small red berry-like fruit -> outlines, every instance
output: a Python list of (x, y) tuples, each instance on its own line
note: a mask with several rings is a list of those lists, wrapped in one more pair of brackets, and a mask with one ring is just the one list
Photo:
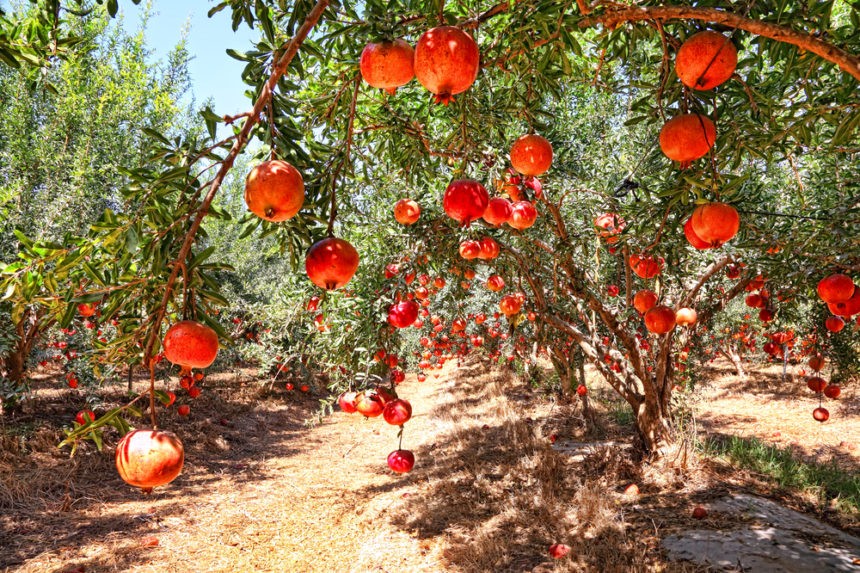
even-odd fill
[(585, 396), (587, 393), (587, 389), (585, 385), (580, 384), (577, 388), (576, 393), (581, 396)]
[(556, 543), (551, 545), (549, 549), (549, 554), (552, 558), (557, 559), (561, 558), (565, 556), (570, 552), (571, 549), (568, 545)]
[(700, 506), (698, 506), (693, 510), (692, 515), (695, 519), (703, 519), (707, 516), (707, 512), (706, 509)]
[(95, 415), (93, 411), (89, 410), (78, 411), (76, 418), (77, 424), (84, 425), (95, 420)]
[(177, 413), (181, 416), (188, 416), (190, 412), (190, 406), (186, 405), (182, 405), (177, 408)]

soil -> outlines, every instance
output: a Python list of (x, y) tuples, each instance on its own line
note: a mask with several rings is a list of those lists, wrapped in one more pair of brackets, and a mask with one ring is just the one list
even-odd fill
[[(727, 511), (715, 511), (701, 522), (691, 517), (692, 508), (752, 494), (778, 499), (781, 505), (808, 512), (848, 532), (857, 532), (855, 517), (818, 511), (804, 495), (778, 490), (759, 478), (713, 460), (682, 457), (671, 470), (638, 460), (635, 448), (617, 446), (633, 442), (633, 425), (624, 422), (605, 387), (590, 383), (592, 403), (599, 415), (599, 428), (588, 427), (578, 401), (536, 393), (509, 371), (476, 360), (457, 368), (451, 365), (421, 384), (411, 374), (397, 391), (413, 405), (413, 418), (405, 426), (402, 446), (415, 452), (416, 466), (410, 474), (396, 475), (386, 467), (386, 455), (398, 446), (398, 430), (383, 421), (340, 412), (318, 418), (323, 391), (315, 386), (307, 393), (259, 382), (253, 370), (208, 376), (188, 418), (178, 417), (174, 406), (160, 416), (160, 425), (176, 432), (186, 445), (186, 463), (181, 477), (147, 497), (120, 480), (112, 463), (117, 434), (109, 429), (103, 453), (86, 443), (73, 457), (55, 448), (63, 436), (61, 429), (83, 405), (77, 393), (45, 380), (37, 388), (35, 405), (0, 435), (0, 570), (8, 572), (179, 571), (704, 571), (708, 565), (670, 557), (662, 541), (691, 530), (728, 530), (740, 520)], [(811, 420), (809, 399), (798, 381), (784, 387), (765, 369), (740, 382), (718, 364), (696, 408), (701, 432), (752, 435), (775, 440), (796, 440), (799, 455), (828, 456), (856, 464), (855, 451), (834, 441), (855, 442), (860, 422), (847, 404), (857, 402), (846, 390), (823, 428)], [(547, 554), (551, 543), (567, 543), (572, 552), (556, 561)], [(121, 387), (102, 392), (107, 405), (124, 400)], [(630, 483), (639, 486), (638, 496), (623, 493)], [(768, 417), (752, 416), (763, 407), (769, 408)]]

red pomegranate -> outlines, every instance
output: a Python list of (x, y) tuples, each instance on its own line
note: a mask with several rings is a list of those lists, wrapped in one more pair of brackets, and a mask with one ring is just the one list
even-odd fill
[(844, 328), (845, 324), (844, 320), (840, 317), (836, 316), (832, 316), (826, 319), (825, 324), (826, 329), (834, 333), (838, 333)]
[(404, 40), (398, 38), (392, 42), (368, 43), (362, 52), (360, 59), (360, 71), (364, 80), (372, 87), (386, 90), (390, 94), (394, 94), (397, 88), (406, 84), (415, 76), (413, 68), (414, 51), (411, 45)]
[(338, 403), (341, 409), (346, 413), (352, 413), (356, 412), (356, 400), (357, 396), (356, 392), (349, 391), (341, 394), (338, 399)]
[(697, 320), (697, 312), (693, 309), (684, 307), (679, 309), (676, 313), (675, 319), (678, 326), (691, 326), (695, 324)]
[(490, 291), (497, 292), (502, 291), (505, 285), (504, 281), (502, 277), (498, 275), (491, 275), (487, 280), (487, 287)]
[(460, 244), (459, 253), (461, 257), (467, 260), (471, 260), (479, 257), (481, 253), (481, 245), (478, 241), (472, 240), (466, 240)]
[(773, 312), (766, 308), (761, 310), (760, 311), (758, 317), (763, 322), (770, 322), (774, 317)]
[(847, 318), (860, 313), (860, 289), (856, 288), (855, 289), (853, 296), (847, 300), (835, 303), (827, 303), (830, 311), (835, 315)]
[(619, 287), (616, 285), (609, 285), (607, 289), (608, 295), (611, 297), (616, 297), (619, 295), (620, 291)]
[(419, 219), (421, 211), (419, 204), (414, 200), (407, 198), (402, 198), (395, 205), (394, 212), (395, 220), (399, 223), (405, 225), (410, 225), (415, 223)]
[(826, 422), (829, 418), (829, 411), (822, 407), (817, 407), (813, 412), (813, 418), (817, 421), (822, 423)]
[(570, 552), (571, 549), (568, 545), (556, 543), (551, 545), (549, 549), (549, 554), (552, 558), (557, 559), (561, 558), (565, 556)]
[(817, 376), (813, 376), (808, 378), (807, 385), (809, 389), (816, 393), (821, 393), (826, 388), (827, 384), (825, 380)]
[(605, 239), (608, 244), (613, 244), (618, 242), (620, 234), (626, 226), (626, 222), (614, 213), (605, 213), (595, 218), (594, 222), (595, 226), (602, 230), (597, 232), (601, 237)]
[(274, 160), (261, 163), (252, 169), (247, 177), (245, 185), (245, 201), (249, 210), (262, 219), (272, 222), (281, 222), (289, 219), (296, 215), (303, 205), (305, 194), (305, 188), (302, 176), (295, 167), (285, 161), (279, 160)]
[(692, 230), (700, 239), (714, 248), (719, 247), (734, 237), (739, 228), (739, 217), (737, 211), (729, 205), (723, 203), (715, 202), (702, 205), (696, 208), (690, 220)]
[(179, 439), (171, 432), (147, 429), (138, 429), (126, 434), (119, 443), (116, 450), (115, 461), (120, 477), (130, 485), (142, 488), (146, 494), (154, 487), (165, 485), (175, 479), (181, 471), (184, 461), (184, 449)]
[(500, 310), (507, 316), (511, 316), (516, 314), (520, 311), (522, 303), (516, 295), (510, 294), (501, 298), (500, 305)]
[(529, 228), (535, 223), (537, 216), (537, 212), (533, 204), (527, 201), (518, 201), (512, 205), (512, 213), (508, 223), (511, 226), (517, 229), (522, 230)]
[(169, 328), (163, 340), (164, 355), (171, 363), (190, 368), (205, 368), (211, 365), (217, 356), (219, 344), (217, 334), (207, 326), (194, 321), (187, 320), (178, 322)]
[(453, 100), (454, 95), (464, 92), (473, 84), (479, 71), (480, 57), (478, 46), (467, 33), (454, 26), (441, 26), (427, 31), (420, 37), (415, 49), (414, 62), (414, 69), (417, 79), (426, 89), (435, 94), (435, 101), (446, 105)]
[(96, 312), (94, 304), (82, 303), (77, 305), (77, 311), (82, 317), (87, 318), (93, 316)]
[(710, 244), (699, 237), (692, 228), (692, 217), (685, 222), (684, 227), (684, 234), (691, 246), (698, 250), (703, 250), (712, 248)]
[(818, 284), (817, 289), (819, 297), (826, 303), (837, 303), (846, 301), (852, 297), (855, 290), (855, 286), (851, 278), (844, 274), (833, 274), (821, 280)]
[(700, 506), (697, 506), (693, 511), (692, 516), (696, 519), (703, 519), (707, 516), (707, 512), (706, 509)]
[(313, 283), (322, 288), (333, 290), (345, 286), (356, 272), (359, 262), (359, 255), (355, 248), (348, 242), (342, 239), (330, 237), (314, 243), (307, 254), (305, 267), (307, 275)]
[(644, 318), (646, 327), (650, 332), (658, 334), (664, 334), (669, 332), (674, 329), (676, 322), (675, 314), (670, 307), (659, 305), (653, 307), (645, 313)]
[(579, 384), (576, 391), (579, 396), (585, 396), (587, 393), (587, 388), (585, 385)]
[(736, 265), (729, 265), (726, 270), (726, 274), (727, 278), (732, 279), (736, 279), (740, 277), (741, 273), (741, 268)]
[(504, 198), (497, 197), (495, 198), (489, 199), (488, 205), (483, 215), (483, 219), (489, 224), (497, 227), (506, 222), (511, 218), (512, 208), (510, 201)]
[(359, 394), (356, 398), (355, 406), (357, 412), (367, 417), (377, 417), (382, 414), (384, 407), (384, 403), (378, 394), (365, 392)]
[(737, 51), (729, 38), (719, 33), (711, 31), (704, 31), (693, 35), (684, 42), (677, 53), (675, 67), (679, 79), (690, 88), (700, 90), (709, 90), (720, 85), (729, 79), (733, 74), (738, 63)]
[(500, 253), (500, 248), (497, 242), (490, 237), (485, 237), (480, 241), (481, 249), (479, 258), (486, 260), (491, 260), (498, 257)]
[(407, 473), (413, 469), (415, 461), (414, 454), (410, 451), (401, 449), (393, 451), (388, 455), (387, 462), (390, 469), (398, 473)]
[(630, 257), (630, 264), (634, 273), (641, 278), (648, 279), (653, 277), (660, 273), (663, 263), (662, 259), (658, 260), (650, 255), (634, 255)]
[(393, 326), (397, 328), (405, 328), (413, 325), (418, 318), (419, 307), (417, 303), (413, 301), (404, 301), (393, 305), (389, 308), (388, 317), (388, 322)]
[(760, 295), (756, 294), (750, 294), (745, 299), (745, 303), (748, 307), (753, 308), (761, 308), (764, 299)]
[(94, 412), (90, 410), (83, 410), (78, 412), (75, 419), (78, 424), (84, 425), (95, 420), (96, 417)]
[(451, 182), (446, 190), (443, 201), (443, 207), (446, 213), (466, 228), (470, 223), (482, 217), (486, 211), (489, 201), (488, 194), (484, 186), (473, 180), (462, 179)]
[(648, 289), (644, 289), (637, 292), (634, 296), (634, 307), (641, 313), (645, 313), (656, 305), (658, 298), (656, 293)]
[(513, 168), (520, 173), (527, 176), (539, 176), (546, 172), (552, 164), (553, 154), (552, 146), (548, 140), (536, 134), (523, 135), (515, 141), (510, 152), (510, 158)]
[(716, 133), (715, 125), (708, 117), (693, 113), (680, 115), (668, 121), (661, 130), (660, 137), (660, 145), (663, 152), (669, 159), (680, 162), (682, 170), (686, 168), (694, 161), (706, 155), (715, 143)]
[(830, 399), (834, 399), (838, 398), (841, 393), (841, 389), (839, 386), (829, 385), (823, 390), (823, 394)]
[(825, 361), (823, 357), (819, 356), (814, 356), (807, 362), (812, 370), (819, 371), (824, 367)]
[(411, 404), (407, 401), (399, 398), (391, 401), (386, 404), (383, 411), (383, 418), (388, 424), (398, 426), (402, 425), (410, 419), (412, 414), (412, 409)]

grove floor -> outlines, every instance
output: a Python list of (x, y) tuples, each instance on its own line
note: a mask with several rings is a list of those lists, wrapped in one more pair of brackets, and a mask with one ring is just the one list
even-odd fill
[[(477, 360), (458, 368), (451, 365), (421, 384), (411, 374), (397, 391), (413, 405), (413, 419), (406, 425), (402, 446), (415, 451), (416, 470), (403, 476), (388, 471), (385, 456), (397, 446), (397, 429), (377, 420), (338, 412), (313, 424), (321, 396), (259, 385), (251, 374), (208, 376), (188, 418), (166, 413), (160, 423), (180, 435), (187, 451), (183, 475), (148, 497), (121, 482), (113, 466), (112, 439), (102, 454), (87, 446), (72, 458), (54, 448), (62, 437), (55, 418), (73, 416), (67, 394), (45, 390), (42, 407), (26, 428), (6, 428), (0, 437), (0, 570), (25, 572), (368, 571), (699, 571), (700, 567), (686, 561), (669, 561), (660, 544), (663, 537), (693, 528), (725, 529), (728, 518), (717, 512), (702, 522), (691, 519), (692, 508), (729, 495), (750, 492), (768, 496), (796, 509), (812, 509), (802, 495), (774, 490), (757, 476), (692, 456), (672, 471), (641, 464), (628, 448), (606, 447), (582, 458), (554, 450), (549, 436), (558, 435), (558, 443), (630, 442), (633, 427), (612, 422), (609, 394), (595, 384), (594, 402), (601, 415), (601, 430), (587, 429), (579, 405), (540, 397), (507, 371), (497, 369)], [(854, 394), (846, 391), (824, 427), (813, 421), (799, 381), (783, 386), (765, 369), (743, 382), (719, 367), (695, 407), (701, 432), (753, 435), (769, 440), (796, 441), (799, 455), (836, 457), (855, 464), (859, 425)], [(551, 543), (565, 543), (573, 548), (569, 556), (555, 561), (546, 554)], [(858, 531), (852, 516), (822, 515), (848, 531)], [(636, 483), (641, 495), (624, 495), (625, 486)], [(120, 399), (117, 387), (107, 399)], [(768, 416), (752, 416), (766, 407)]]

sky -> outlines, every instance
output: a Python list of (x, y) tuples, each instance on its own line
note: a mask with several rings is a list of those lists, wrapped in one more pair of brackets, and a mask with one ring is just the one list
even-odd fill
[[(147, 27), (146, 38), (147, 45), (154, 52), (152, 56), (156, 60), (165, 58), (181, 37), (183, 30), (188, 26), (188, 48), (193, 57), (190, 68), (196, 100), (199, 105), (211, 98), (214, 102), (213, 111), (219, 115), (233, 115), (249, 110), (252, 104), (243, 94), (246, 88), (240, 77), (245, 64), (228, 56), (225, 51), (230, 48), (243, 52), (251, 48), (257, 35), (244, 24), (234, 33), (231, 26), (231, 11), (228, 7), (210, 18), (206, 17), (209, 9), (218, 3), (214, 0), (152, 0), (152, 13)], [(140, 18), (145, 10), (145, 0), (138, 6), (128, 0), (119, 2), (124, 26), (129, 32), (136, 32), (140, 24)]]

